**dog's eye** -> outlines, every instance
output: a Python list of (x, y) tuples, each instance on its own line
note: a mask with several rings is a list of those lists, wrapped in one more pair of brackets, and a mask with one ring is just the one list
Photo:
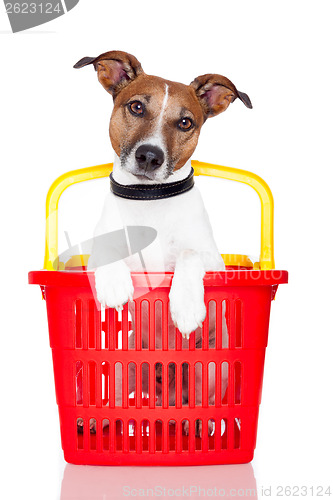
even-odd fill
[(130, 103), (129, 103), (128, 107), (130, 112), (134, 115), (139, 116), (144, 114), (144, 105), (139, 101), (134, 101)]
[(186, 117), (180, 120), (177, 125), (182, 131), (186, 131), (190, 130), (193, 126), (193, 122), (190, 118)]

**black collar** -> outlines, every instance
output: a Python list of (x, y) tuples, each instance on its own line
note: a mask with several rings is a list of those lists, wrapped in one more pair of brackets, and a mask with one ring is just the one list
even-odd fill
[(113, 177), (112, 172), (110, 175), (110, 187), (112, 192), (116, 195), (125, 198), (136, 200), (153, 200), (171, 197), (188, 191), (193, 188), (194, 184), (193, 176), (194, 172), (192, 167), (189, 176), (182, 180), (174, 182), (162, 184), (153, 184), (151, 185), (141, 184), (123, 185), (116, 182)]

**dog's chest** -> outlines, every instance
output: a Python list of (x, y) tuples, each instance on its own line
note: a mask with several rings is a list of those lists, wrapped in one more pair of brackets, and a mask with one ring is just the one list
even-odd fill
[[(210, 245), (210, 249), (216, 247), (210, 237), (210, 224), (199, 192), (195, 188), (184, 194), (160, 200), (130, 200), (118, 197), (110, 193), (114, 207), (110, 216), (120, 218), (116, 226), (148, 226), (155, 229), (157, 233), (156, 240), (143, 251), (144, 260), (149, 270), (173, 270), (176, 259), (180, 252), (190, 246), (191, 248), (201, 250), (203, 245)], [(141, 265), (138, 256), (134, 256), (129, 263), (131, 270), (138, 270)]]
[(183, 237), (184, 231), (190, 233), (200, 222), (204, 208), (199, 193), (194, 191), (181, 195), (160, 200), (129, 200), (118, 197), (111, 194), (117, 207), (117, 212), (121, 218), (123, 226), (137, 225), (135, 226), (148, 226), (156, 229), (159, 238), (169, 245)]

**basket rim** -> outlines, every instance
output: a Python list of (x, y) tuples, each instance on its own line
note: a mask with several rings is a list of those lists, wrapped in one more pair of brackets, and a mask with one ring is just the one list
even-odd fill
[[(216, 272), (206, 272), (204, 279), (204, 287), (251, 286), (271, 286), (288, 283), (288, 272), (285, 270), (257, 270), (231, 269), (226, 271)], [(45, 270), (30, 271), (28, 275), (28, 283), (43, 286), (71, 286), (90, 287), (94, 280), (94, 273), (90, 271), (51, 271)], [(145, 287), (150, 286), (154, 288), (170, 288), (173, 276), (173, 272), (160, 273), (156, 272), (145, 273), (141, 272), (131, 272), (134, 287)]]

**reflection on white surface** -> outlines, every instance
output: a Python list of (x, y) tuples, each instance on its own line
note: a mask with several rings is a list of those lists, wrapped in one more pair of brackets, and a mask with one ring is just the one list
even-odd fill
[(67, 464), (64, 473), (61, 491), (61, 500), (103, 500), (133, 498), (183, 498), (246, 498), (257, 499), (257, 489), (252, 464), (238, 465), (227, 465), (191, 467), (118, 467), (80, 466)]

